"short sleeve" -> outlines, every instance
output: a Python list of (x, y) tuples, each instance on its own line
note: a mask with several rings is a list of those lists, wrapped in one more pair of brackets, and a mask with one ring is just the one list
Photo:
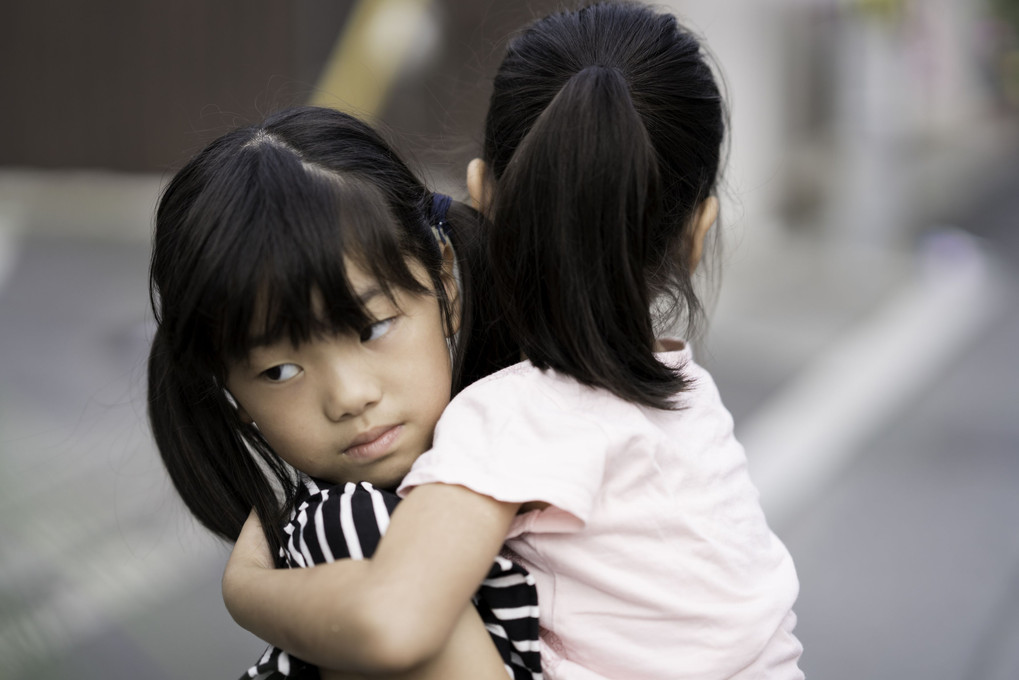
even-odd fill
[(413, 487), (430, 483), (458, 484), (501, 501), (518, 503), (543, 502), (553, 507), (541, 512), (545, 531), (574, 531), (586, 523), (603, 479), (609, 439), (598, 417), (596, 391), (549, 372), (545, 374), (527, 364), (528, 370), (514, 371), (515, 367), (466, 388), (447, 407), (436, 429), (433, 448), (417, 460), (397, 493), (405, 496)]

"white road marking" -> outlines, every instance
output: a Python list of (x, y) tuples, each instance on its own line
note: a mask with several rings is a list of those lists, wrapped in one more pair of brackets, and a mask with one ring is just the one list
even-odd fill
[(986, 326), (1003, 300), (993, 260), (974, 237), (948, 229), (929, 238), (918, 253), (918, 275), (888, 299), (887, 303), (834, 347), (811, 364), (782, 391), (736, 428), (749, 456), (751, 472), (761, 494), (761, 500), (770, 523), (780, 529), (806, 507), (813, 495), (835, 476), (873, 433), (908, 406), (908, 402)]

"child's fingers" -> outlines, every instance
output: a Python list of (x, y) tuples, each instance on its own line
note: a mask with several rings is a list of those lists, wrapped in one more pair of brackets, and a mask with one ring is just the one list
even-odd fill
[(237, 612), (242, 611), (246, 601), (245, 588), (250, 585), (251, 580), (266, 569), (273, 569), (274, 565), (270, 554), (269, 547), (262, 530), (262, 525), (253, 509), (245, 522), (225, 566), (221, 586), (225, 605), (233, 617), (240, 623)]
[(261, 522), (253, 509), (242, 527), (229, 561), (233, 563), (242, 562), (248, 566), (272, 569), (274, 566), (268, 543), (263, 532)]

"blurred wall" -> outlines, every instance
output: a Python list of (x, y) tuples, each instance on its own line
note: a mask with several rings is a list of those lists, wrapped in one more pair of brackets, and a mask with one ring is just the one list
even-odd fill
[(95, 2), (43, 1), (6, 3), (0, 29), (0, 77), (5, 105), (0, 115), (0, 165), (42, 168), (91, 167), (137, 171), (164, 171), (207, 140), (209, 130), (220, 131), (236, 118), (248, 119), (267, 109), (305, 98), (350, 3), (306, 0), (279, 2), (272, 0), (174, 0), (99, 0)]
[[(0, 112), (0, 167), (45, 168), (94, 168), (161, 173), (172, 169), (216, 135), (237, 124), (255, 121), (273, 110), (309, 102), (356, 0), (218, 0), (209, 3), (202, 0), (98, 0), (94, 2), (42, 0), (6, 4), (0, 28), (0, 79), (5, 105)], [(379, 111), (369, 112), (428, 161), (439, 157), (428, 149), (468, 156), (479, 137), (491, 75), (511, 31), (558, 4), (553, 2), (507, 3), (494, 1), (371, 0), (366, 7), (427, 5), (426, 21), (411, 32), (419, 48), (402, 67)]]
[[(8, 4), (0, 30), (0, 77), (5, 106), (0, 108), (0, 169), (98, 168), (165, 175), (216, 135), (237, 124), (259, 120), (266, 112), (313, 100), (348, 19), (358, 7), (376, 10), (379, 50), (391, 49), (392, 12), (418, 7), (402, 61), (377, 108), (367, 113), (435, 186), (456, 194), (462, 187), (463, 167), (479, 150), (490, 81), (510, 33), (561, 4), (553, 0), (506, 2), (499, 0), (235, 0), (162, 2), (155, 0), (42, 1)], [(727, 223), (745, 226), (743, 238), (768, 240), (783, 229), (853, 243), (894, 244), (907, 238), (916, 225), (936, 218), (983, 176), (982, 164), (1006, 147), (999, 134), (1001, 94), (1009, 91), (995, 65), (1007, 40), (981, 0), (669, 0), (663, 4), (703, 36), (718, 59), (732, 109), (731, 157), (726, 175)], [(23, 193), (16, 182), (50, 182), (53, 178), (6, 175), (0, 197)], [(331, 94), (344, 100), (343, 86)]]

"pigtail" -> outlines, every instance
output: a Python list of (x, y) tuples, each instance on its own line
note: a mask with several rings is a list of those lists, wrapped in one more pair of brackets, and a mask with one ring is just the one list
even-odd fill
[(539, 368), (551, 367), (589, 385), (604, 387), (625, 400), (660, 408), (671, 408), (670, 398), (687, 386), (682, 375), (660, 363), (654, 356), (655, 334), (646, 268), (662, 212), (657, 158), (643, 122), (634, 107), (625, 79), (617, 68), (594, 65), (575, 73), (545, 107), (518, 145), (498, 180), (489, 253), (497, 296), (524, 354)]
[[(183, 368), (174, 361), (174, 349), (164, 326), (160, 324), (153, 341), (148, 362), (148, 408), (149, 420), (160, 455), (174, 486), (190, 511), (202, 525), (225, 540), (235, 541), (251, 509), (255, 509), (262, 522), (273, 556), (277, 555), (283, 543), (280, 520), (283, 513), (279, 499), (263, 470), (252, 456), (262, 446), (247, 446), (233, 425), (239, 417), (212, 376)], [(285, 497), (292, 498), (295, 492), (293, 483), (277, 458), (262, 452), (261, 458), (270, 474), (276, 478)]]

